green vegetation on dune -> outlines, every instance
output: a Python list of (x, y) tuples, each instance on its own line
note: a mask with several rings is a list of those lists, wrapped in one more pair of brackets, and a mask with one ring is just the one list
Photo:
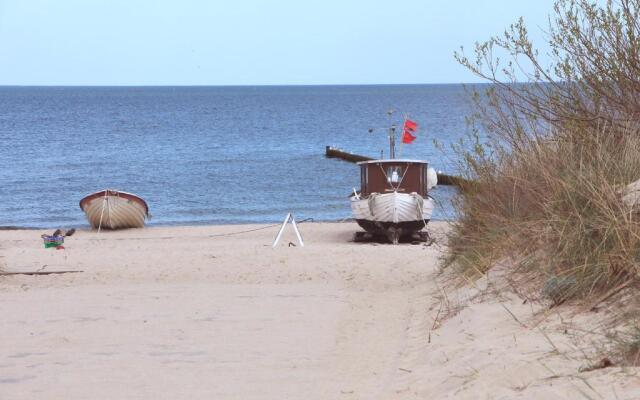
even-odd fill
[[(521, 20), (507, 29), (503, 35), (476, 45), (474, 56), (466, 56), (463, 50), (455, 56), (461, 64), (493, 84), (471, 94), (477, 112), (470, 120), (482, 135), (472, 135), (473, 151), (462, 152), (462, 172), (475, 183), (461, 192), (457, 207), (460, 215), (451, 237), (451, 254), (448, 265), (466, 274), (482, 274), (506, 258), (513, 262), (514, 270), (554, 305), (573, 299), (609, 298), (611, 294), (636, 283), (640, 269), (640, 207), (622, 199), (628, 192), (626, 186), (640, 178), (640, 0), (607, 1), (603, 6), (584, 0), (558, 0), (547, 34), (552, 54), (540, 56), (529, 39), (525, 22)], [(636, 353), (623, 358), (636, 361), (640, 351)]]

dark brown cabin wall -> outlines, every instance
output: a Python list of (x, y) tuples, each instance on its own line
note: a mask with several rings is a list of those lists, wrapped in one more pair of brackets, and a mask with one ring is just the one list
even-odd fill
[(374, 163), (361, 165), (361, 192), (363, 196), (373, 193), (381, 193), (390, 192), (392, 188), (391, 184), (387, 181), (387, 177), (384, 172), (388, 167), (399, 166), (407, 169), (401, 186), (398, 191), (406, 193), (410, 193), (415, 192), (422, 195), (426, 195), (426, 187), (425, 183), (426, 177), (425, 164), (385, 163), (381, 165)]
[(424, 183), (422, 179), (421, 169), (423, 168), (423, 165), (417, 164), (410, 164), (399, 189), (400, 192), (412, 193), (413, 192), (423, 195)]
[(386, 189), (390, 189), (391, 187), (387, 181), (384, 173), (380, 166), (376, 164), (367, 164), (367, 174), (366, 193), (362, 194), (367, 195), (375, 192), (380, 193), (384, 193)]

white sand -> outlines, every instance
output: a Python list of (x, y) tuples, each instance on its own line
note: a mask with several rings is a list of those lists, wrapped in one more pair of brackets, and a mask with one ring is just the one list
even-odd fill
[[(437, 269), (441, 246), (364, 244), (349, 242), (356, 224), (301, 224), (307, 247), (286, 247), (295, 237), (288, 231), (282, 247), (270, 248), (277, 227), (233, 236), (211, 236), (254, 228), (245, 226), (175, 227), (100, 233), (81, 231), (66, 241), (64, 250), (43, 249), (39, 231), (0, 231), (0, 268), (12, 271), (82, 269), (81, 274), (0, 277), (0, 399), (387, 399), (640, 398), (640, 382), (632, 369), (609, 368), (580, 374), (577, 370), (587, 362), (572, 347), (563, 325), (554, 316), (541, 322), (537, 309), (515, 297), (478, 299), (457, 314), (455, 307), (473, 295), (475, 290), (465, 289), (442, 296)], [(439, 243), (443, 242), (444, 223), (430, 226)]]

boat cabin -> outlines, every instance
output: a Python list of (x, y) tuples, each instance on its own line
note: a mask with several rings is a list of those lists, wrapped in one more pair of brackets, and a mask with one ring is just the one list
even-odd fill
[(361, 196), (366, 196), (372, 193), (387, 193), (391, 192), (410, 193), (414, 192), (422, 196), (427, 195), (427, 173), (428, 163), (424, 161), (412, 160), (391, 159), (387, 160), (375, 160), (360, 162), (358, 164), (361, 169)]

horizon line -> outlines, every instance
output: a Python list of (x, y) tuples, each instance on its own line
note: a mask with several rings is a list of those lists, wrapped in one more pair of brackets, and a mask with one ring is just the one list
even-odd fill
[(0, 87), (67, 87), (120, 87), (124, 88), (131, 87), (135, 87), (139, 88), (144, 87), (306, 87), (353, 86), (419, 86), (472, 85), (491, 84), (491, 82), (447, 82), (443, 83), (342, 83), (320, 84), (0, 84)]

